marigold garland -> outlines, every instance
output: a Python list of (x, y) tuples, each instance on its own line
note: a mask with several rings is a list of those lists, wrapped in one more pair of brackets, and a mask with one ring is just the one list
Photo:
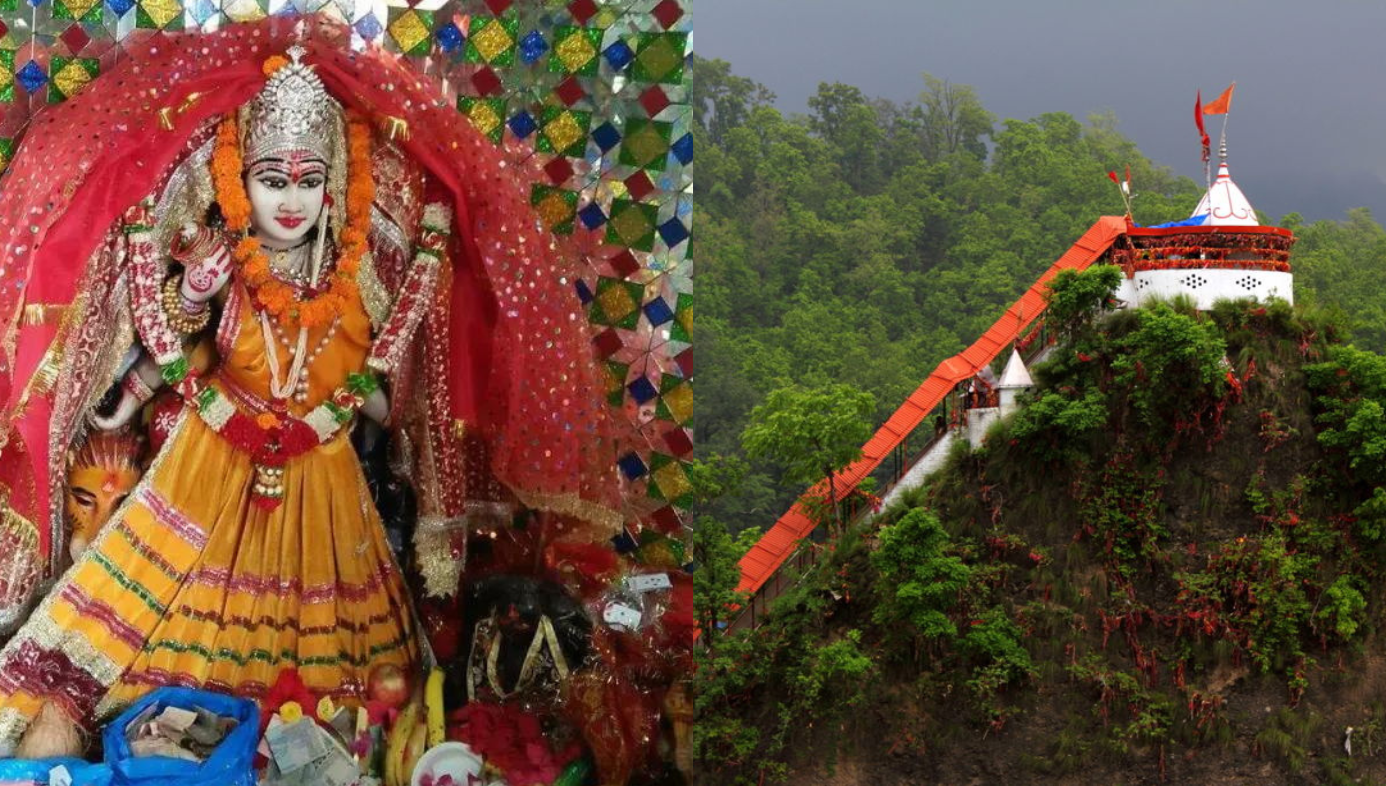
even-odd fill
[(259, 240), (249, 234), (251, 206), (243, 181), (244, 164), (240, 149), (238, 128), (234, 117), (228, 116), (219, 127), (211, 167), (217, 199), (230, 230), (242, 236), (231, 252), (241, 268), (244, 281), (254, 294), (254, 302), (270, 315), (307, 327), (326, 325), (340, 317), (349, 302), (359, 295), (355, 278), (367, 247), (371, 205), (374, 198), (374, 185), (371, 175), (371, 132), (369, 124), (354, 113), (347, 121), (348, 177), (346, 193), (346, 224), (339, 233), (339, 254), (336, 266), (325, 289), (312, 297), (300, 300), (293, 288), (273, 276), (268, 258)]

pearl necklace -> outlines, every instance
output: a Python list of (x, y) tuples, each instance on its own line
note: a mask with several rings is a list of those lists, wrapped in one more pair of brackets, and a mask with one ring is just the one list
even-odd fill
[[(286, 401), (291, 395), (298, 404), (307, 400), (307, 367), (318, 355), (330, 340), (336, 329), (336, 319), (311, 355), (307, 350), (308, 328), (300, 325), (296, 341), (290, 350), (290, 367), (284, 380), (280, 380), (278, 349), (274, 330), (283, 330), (276, 324), (272, 329), (268, 312), (259, 311), (260, 325), (270, 368), (270, 392), (275, 401)], [(315, 288), (319, 277), (327, 230), (328, 211), (324, 210), (319, 215), (317, 242), (312, 245), (305, 288)], [(281, 259), (287, 256), (288, 252), (297, 249), (287, 249), (276, 254)], [(287, 337), (283, 337), (287, 348)]]
[[(293, 394), (294, 401), (301, 404), (306, 402), (308, 389), (309, 369), (317, 358), (331, 342), (337, 331), (341, 319), (334, 319), (322, 337), (311, 350), (302, 364), (296, 378), (291, 372), (289, 379), (294, 383)], [(274, 333), (279, 342), (287, 350), (301, 353), (302, 349), (296, 349), (284, 331), (282, 325), (276, 322), (273, 326)]]
[[(311, 282), (307, 263), (307, 257), (296, 252), (307, 247), (306, 243), (300, 246), (289, 249), (278, 249), (273, 252), (273, 261), (271, 265), (271, 273), (274, 277), (287, 284), (298, 289), (308, 288)], [(292, 253), (297, 259), (291, 258)]]

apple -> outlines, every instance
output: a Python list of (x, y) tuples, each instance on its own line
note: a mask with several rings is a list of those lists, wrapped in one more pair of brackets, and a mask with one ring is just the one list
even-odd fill
[(368, 678), (367, 691), (372, 700), (383, 703), (392, 708), (402, 707), (408, 700), (412, 690), (411, 681), (402, 669), (392, 664), (383, 664), (373, 668)]

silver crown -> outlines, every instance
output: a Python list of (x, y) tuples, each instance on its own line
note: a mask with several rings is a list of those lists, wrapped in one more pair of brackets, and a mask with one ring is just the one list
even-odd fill
[(341, 107), (327, 92), (320, 79), (309, 66), (300, 61), (306, 50), (296, 44), (287, 51), (290, 63), (279, 68), (269, 79), (265, 87), (251, 103), (244, 143), (244, 160), (247, 164), (293, 151), (310, 151), (329, 161), (334, 128), (340, 120)]

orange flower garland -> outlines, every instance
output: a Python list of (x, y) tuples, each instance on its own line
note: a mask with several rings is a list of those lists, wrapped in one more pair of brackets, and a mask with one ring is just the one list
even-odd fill
[(219, 127), (211, 167), (217, 199), (230, 230), (243, 236), (233, 249), (233, 257), (240, 265), (244, 280), (254, 293), (255, 302), (264, 310), (278, 318), (284, 317), (306, 328), (329, 324), (343, 313), (348, 302), (358, 296), (356, 277), (361, 259), (366, 252), (371, 207), (374, 197), (374, 185), (371, 175), (371, 129), (365, 120), (353, 114), (347, 121), (348, 167), (346, 225), (338, 235), (339, 255), (327, 290), (309, 299), (300, 300), (292, 287), (274, 277), (270, 269), (268, 256), (257, 239), (249, 234), (251, 206), (243, 181), (244, 164), (240, 149), (238, 129), (234, 117), (228, 116)]

